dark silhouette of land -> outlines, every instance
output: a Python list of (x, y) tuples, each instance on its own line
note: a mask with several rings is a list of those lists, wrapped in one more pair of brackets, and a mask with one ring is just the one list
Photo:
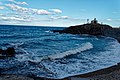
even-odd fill
[(95, 19), (90, 22), (92, 23), (88, 23), (81, 25), (71, 26), (67, 28), (66, 28), (63, 30), (53, 30), (53, 32), (65, 33), (70, 34), (87, 34), (97, 36), (101, 36), (112, 37), (118, 40), (119, 43), (120, 41), (120, 28), (114, 28), (109, 25), (97, 23), (99, 22), (96, 20), (96, 17)]

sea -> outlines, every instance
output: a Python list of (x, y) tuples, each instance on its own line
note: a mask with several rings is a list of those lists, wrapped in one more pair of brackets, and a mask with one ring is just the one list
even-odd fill
[(52, 30), (61, 30), (65, 28), (66, 27), (57, 27), (29, 26), (17, 26), (1, 25), (0, 28), (0, 49), (6, 49), (9, 47), (14, 47), (16, 52), (15, 56), (13, 57), (9, 57), (4, 59), (0, 59), (0, 74), (12, 74), (28, 76), (41, 77), (59, 79), (75, 75), (82, 74), (105, 68), (115, 65), (120, 62), (120, 45), (116, 39), (109, 37), (102, 36), (98, 36), (98, 37), (85, 34), (81, 35), (77, 34), (75, 35), (69, 34), (65, 34), (53, 33)]

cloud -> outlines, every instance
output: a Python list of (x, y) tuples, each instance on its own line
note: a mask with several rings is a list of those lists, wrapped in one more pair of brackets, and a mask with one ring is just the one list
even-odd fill
[(21, 7), (17, 5), (13, 4), (6, 4), (6, 6), (10, 8), (12, 10), (20, 12), (29, 12), (29, 9), (27, 8)]
[(70, 19), (70, 17), (68, 16), (61, 16), (60, 19)]
[(1, 17), (0, 20), (3, 21), (16, 22), (31, 22), (33, 20), (29, 18), (21, 17), (12, 16), (10, 17)]
[(9, 1), (19, 5), (28, 5), (28, 3), (24, 2), (18, 2), (14, 0), (9, 0)]
[(22, 7), (15, 4), (7, 4), (5, 5), (11, 9), (11, 10), (19, 12), (33, 14), (44, 15), (48, 15), (52, 14), (52, 13), (46, 10), (42, 9), (35, 9)]
[(105, 19), (108, 21), (112, 21), (112, 19)]
[(0, 13), (0, 18), (4, 16), (5, 17), (7, 15)]
[(51, 11), (55, 13), (60, 14), (62, 13), (62, 10), (58, 9), (48, 9)]
[(14, 20), (19, 21), (23, 21), (23, 19), (14, 17), (0, 17), (4, 20)]
[[(52, 21), (51, 22), (54, 20), (66, 20), (71, 18), (68, 16), (60, 16), (62, 12), (62, 10), (58, 9), (42, 9), (32, 8), (21, 5), (18, 4), (18, 2), (17, 4), (15, 0), (9, 0), (10, 2), (11, 3), (6, 3), (5, 6), (6, 9), (12, 10), (12, 12), (10, 12), (6, 13), (6, 16), (2, 16), (0, 17), (0, 21), (9, 22), (13, 23), (11, 22), (20, 23), (24, 23), (28, 24), (28, 22), (32, 22), (31, 23), (43, 21), (44, 22), (48, 21), (48, 22)], [(49, 15), (46, 17), (47, 16), (38, 16), (41, 15)], [(47, 17), (51, 16), (50, 18)]]
[(46, 10), (42, 9), (29, 9), (33, 12), (32, 13), (40, 15), (48, 15), (52, 14), (52, 13)]
[(50, 15), (52, 13), (47, 11), (48, 10), (42, 10), (44, 9), (40, 10), (37, 10), (37, 14), (46, 15)]
[(34, 18), (33, 16), (22, 13), (15, 13), (11, 12), (13, 13), (8, 13), (0, 14), (0, 23), (1, 21), (8, 22), (6, 21), (11, 22), (30, 22), (35, 20), (35, 16)]
[(4, 6), (0, 6), (0, 10), (2, 10), (6, 8)]
[(48, 18), (54, 20), (61, 19), (72, 19), (68, 16), (52, 16)]
[(106, 21), (113, 22), (120, 22), (120, 19), (106, 19)]

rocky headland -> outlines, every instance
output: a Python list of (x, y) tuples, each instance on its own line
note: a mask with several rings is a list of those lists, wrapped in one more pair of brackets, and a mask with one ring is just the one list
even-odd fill
[(88, 23), (81, 25), (71, 26), (67, 28), (66, 28), (63, 30), (53, 30), (53, 32), (65, 33), (70, 34), (87, 34), (97, 36), (101, 36), (112, 37), (118, 40), (119, 43), (120, 41), (120, 28), (113, 28), (113, 27), (109, 25), (97, 23), (99, 22), (96, 20), (96, 17), (95, 19), (90, 22), (92, 23)]
[[(88, 23), (81, 25), (71, 26), (62, 30), (55, 30), (52, 32), (58, 32), (62, 34), (62, 33), (71, 34), (81, 34), (79, 35), (85, 34), (92, 35), (97, 37), (102, 36), (110, 37), (115, 38), (120, 44), (120, 28), (113, 28), (113, 27), (109, 25), (97, 23), (99, 22), (96, 20), (96, 17), (95, 19), (90, 22), (92, 23)], [(80, 75), (73, 76), (63, 79), (64, 80), (120, 80), (120, 63), (117, 63), (119, 64), (103, 69), (88, 73)]]

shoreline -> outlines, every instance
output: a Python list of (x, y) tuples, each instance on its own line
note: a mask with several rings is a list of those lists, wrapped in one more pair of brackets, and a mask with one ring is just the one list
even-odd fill
[(83, 74), (70, 76), (62, 79), (55, 79), (43, 77), (40, 77), (28, 76), (14, 75), (10, 74), (12, 75), (8, 74), (6, 74), (0, 75), (0, 80), (119, 80), (120, 78), (119, 74), (120, 76), (120, 63), (117, 64), (107, 68), (105, 68), (91, 72), (90, 72)]
[[(102, 36), (111, 37), (117, 40), (119, 44), (120, 42), (120, 28), (114, 28), (110, 26), (105, 24), (100, 24), (96, 22), (98, 21), (94, 20), (92, 21), (91, 22), (91, 23), (87, 24), (72, 26), (69, 27), (65, 29), (61, 30), (53, 30), (53, 32), (57, 32), (61, 34), (65, 33), (68, 34), (87, 34), (95, 36)], [(120, 76), (119, 78), (120, 72), (120, 63), (117, 64), (110, 67), (95, 71), (84, 74), (78, 75), (73, 76), (65, 78), (65, 80), (82, 80), (82, 79), (79, 78), (87, 78), (83, 80), (87, 80), (120, 80)], [(92, 23), (93, 21), (95, 23)], [(118, 76), (115, 76), (116, 75)]]
[[(120, 63), (117, 64), (107, 68), (105, 68), (91, 72), (83, 74), (71, 76), (64, 79), (62, 80), (73, 80), (77, 79), (78, 80), (83, 80), (81, 78), (85, 79), (88, 80), (86, 79), (91, 80), (119, 80), (120, 76), (117, 74), (120, 74)], [(111, 79), (109, 79), (110, 77)], [(117, 75), (119, 76), (116, 76)], [(111, 77), (112, 75), (112, 78)]]

